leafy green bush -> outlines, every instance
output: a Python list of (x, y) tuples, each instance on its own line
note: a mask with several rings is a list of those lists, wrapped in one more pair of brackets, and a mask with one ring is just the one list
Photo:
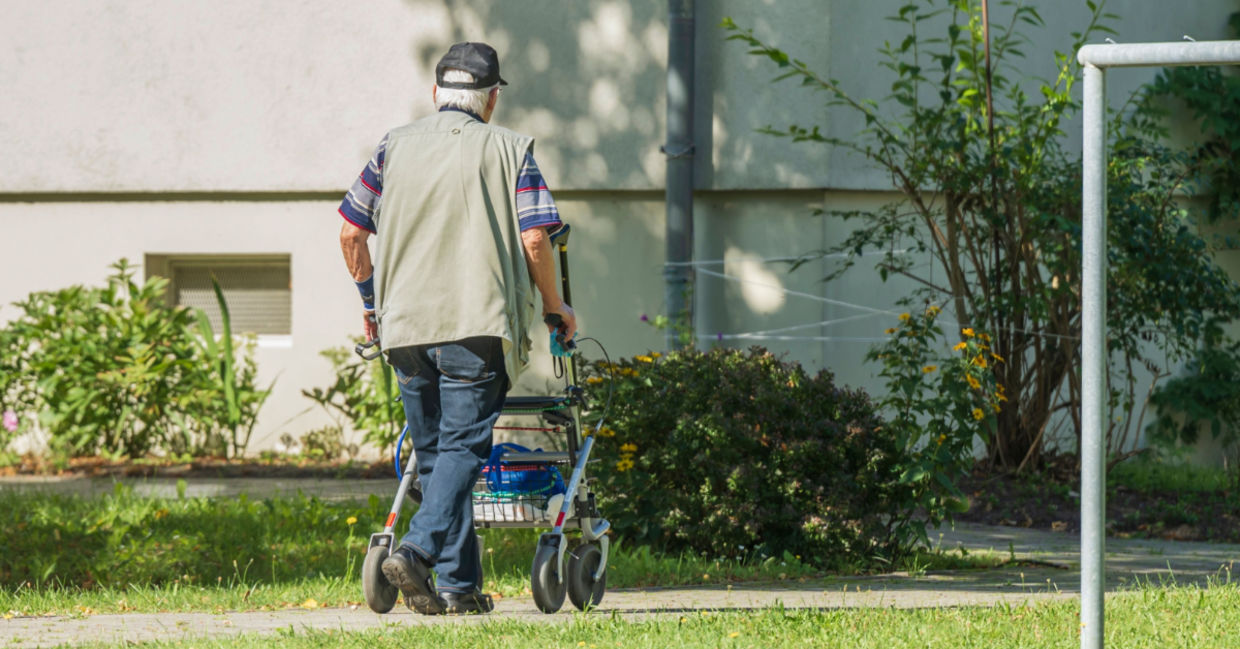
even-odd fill
[(364, 431), (364, 442), (382, 449), (394, 443), (404, 423), (404, 412), (398, 400), (399, 390), (391, 367), (382, 361), (366, 361), (355, 355), (352, 350), (343, 347), (325, 350), (320, 354), (331, 361), (336, 379), (329, 387), (302, 391), (303, 395), (315, 402), (334, 417), (343, 416), (350, 421), (354, 429)]
[[(1149, 398), (1157, 415), (1148, 429), (1152, 441), (1172, 449), (1179, 444), (1192, 445), (1198, 443), (1202, 430), (1208, 430), (1212, 438), (1233, 455), (1240, 452), (1240, 342), (1227, 339), (1218, 323), (1211, 323), (1203, 340), (1203, 344), (1182, 375), (1173, 378), (1159, 387)], [(1235, 469), (1235, 474), (1240, 480), (1240, 469)]]
[(600, 386), (611, 380), (615, 391), (606, 427), (600, 430), (598, 456), (605, 459), (592, 469), (600, 482), (598, 493), (615, 530), (626, 540), (671, 551), (685, 550), (732, 558), (793, 555), (820, 566), (871, 565), (876, 557), (894, 558), (906, 550), (917, 535), (911, 523), (924, 482), (901, 480), (908, 460), (900, 440), (877, 416), (875, 406), (863, 392), (837, 388), (829, 371), (810, 376), (797, 364), (786, 363), (757, 347), (749, 352), (725, 349), (641, 355), (610, 366), (599, 362), (585, 369), (586, 383)]
[(163, 295), (167, 280), (153, 277), (144, 284), (135, 283), (133, 268), (122, 258), (104, 287), (74, 286), (56, 291), (37, 292), (15, 305), (24, 312), (0, 332), (0, 403), (19, 414), (35, 414), (55, 454), (73, 456), (102, 455), (140, 457), (157, 450), (194, 454), (244, 452), (244, 439), (235, 434), (240, 426), (250, 426), (268, 392), (254, 388), (255, 367), (248, 346), (241, 347), (239, 360), (228, 335), (224, 345), (216, 345), (213, 334), (200, 323), (201, 316), (188, 308), (168, 306)]
[(1003, 385), (997, 384), (991, 368), (1006, 361), (990, 348), (991, 336), (965, 327), (950, 354), (944, 355), (943, 333), (937, 322), (941, 309), (932, 305), (920, 312), (901, 313), (898, 326), (887, 329), (888, 339), (872, 348), (866, 359), (882, 363), (880, 375), (886, 382), (885, 394), (878, 402), (888, 421), (886, 428), (904, 454), (899, 482), (912, 488), (912, 495), (919, 517), (911, 517), (913, 507), (906, 511), (905, 531), (914, 539), (926, 541), (926, 525), (939, 525), (950, 513), (960, 511), (965, 504), (954, 482), (974, 465), (974, 440), (986, 442), (993, 433), (996, 417), (1007, 399)]

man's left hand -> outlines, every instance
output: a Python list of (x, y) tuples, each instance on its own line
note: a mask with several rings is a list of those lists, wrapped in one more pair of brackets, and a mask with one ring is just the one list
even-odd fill
[(379, 334), (375, 311), (371, 310), (367, 310), (363, 312), (364, 316), (364, 331), (367, 342), (377, 339)]

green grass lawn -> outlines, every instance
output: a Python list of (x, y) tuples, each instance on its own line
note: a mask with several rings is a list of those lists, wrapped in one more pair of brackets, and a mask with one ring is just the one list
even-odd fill
[[(1068, 600), (1029, 605), (901, 610), (888, 608), (821, 610), (786, 610), (778, 608), (738, 612), (691, 612), (630, 619), (618, 615), (578, 614), (562, 622), (542, 623), (493, 618), (477, 622), (410, 627), (382, 626), (363, 632), (286, 630), (272, 636), (193, 638), (141, 645), (153, 647), (176, 646), (245, 648), (250, 647), (411, 647), (513, 649), (521, 648), (610, 649), (614, 647), (649, 649), (713, 647), (850, 647), (888, 649), (904, 647), (1015, 649), (1074, 647), (1079, 644), (1078, 603)], [(1212, 588), (1147, 588), (1108, 597), (1106, 643), (1109, 648), (1191, 648), (1240, 647), (1240, 589), (1235, 585), (1218, 585)]]
[[(369, 533), (380, 530), (387, 504), (374, 497), (367, 503), (328, 502), (308, 497), (267, 499), (139, 498), (120, 485), (111, 494), (98, 498), (0, 493), (0, 615), (113, 613), (131, 611), (216, 611), (269, 609), (302, 606), (347, 606), (361, 601), (359, 573)], [(745, 581), (811, 580), (829, 576), (795, 556), (755, 558), (745, 561), (688, 555), (664, 555), (645, 548), (614, 544), (608, 570), (609, 588), (668, 586)], [(528, 592), (530, 566), (539, 529), (484, 530), (486, 590), (508, 598)], [(919, 552), (897, 567), (915, 572), (951, 568), (985, 568), (1000, 564), (1005, 557), (987, 553)]]

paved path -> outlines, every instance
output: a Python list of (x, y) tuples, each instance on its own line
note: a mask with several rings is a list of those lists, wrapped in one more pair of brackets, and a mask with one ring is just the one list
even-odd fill
[[(788, 608), (907, 607), (1013, 604), (1076, 596), (1079, 592), (1079, 537), (1070, 534), (1002, 527), (962, 525), (932, 533), (931, 540), (944, 549), (964, 548), (971, 552), (992, 551), (1015, 560), (1010, 565), (986, 571), (960, 571), (918, 575), (900, 573), (870, 577), (829, 579), (805, 584), (765, 584), (609, 591), (596, 614), (609, 615), (614, 612), (632, 620), (706, 610), (747, 610), (781, 604)], [(455, 618), (417, 616), (400, 607), (381, 617), (364, 608), (185, 614), (133, 614), (0, 620), (0, 647), (43, 647), (88, 640), (124, 642), (245, 633), (271, 633), (278, 629), (368, 629), (377, 625), (474, 624), (497, 618), (557, 624), (573, 619), (571, 606), (555, 615), (539, 614), (528, 597), (501, 599), (492, 616)], [(1108, 587), (1113, 590), (1138, 582), (1208, 584), (1212, 578), (1227, 579), (1240, 561), (1240, 545), (1107, 539)], [(386, 497), (392, 481), (269, 480), (265, 481), (228, 479), (216, 481), (190, 481), (187, 495), (232, 495), (244, 491), (255, 497), (300, 492), (327, 498), (359, 498), (374, 492)], [(12, 479), (0, 481), (0, 489), (35, 488), (74, 493), (111, 492), (111, 480), (24, 481), (17, 486)], [(175, 481), (136, 480), (135, 492), (157, 495), (175, 494)]]

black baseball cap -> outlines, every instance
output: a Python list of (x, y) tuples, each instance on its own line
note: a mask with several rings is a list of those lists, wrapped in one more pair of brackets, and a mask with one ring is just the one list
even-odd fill
[[(463, 89), (478, 89), (491, 87), (498, 84), (507, 86), (507, 82), (500, 77), (498, 56), (494, 48), (484, 43), (462, 42), (453, 45), (436, 66), (436, 83), (440, 88)], [(458, 69), (472, 74), (476, 80), (472, 83), (464, 82), (444, 82), (444, 72), (450, 69)]]

